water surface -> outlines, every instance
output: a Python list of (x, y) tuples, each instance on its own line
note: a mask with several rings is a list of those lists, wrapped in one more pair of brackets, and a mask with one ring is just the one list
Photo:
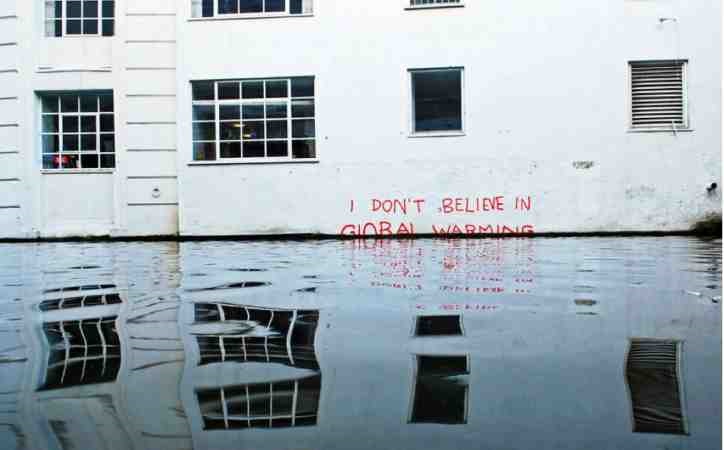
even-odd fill
[(370, 449), (709, 449), (721, 446), (721, 240), (671, 238), (613, 238), (280, 242), (57, 243), (0, 245), (0, 449), (251, 449), (255, 450)]

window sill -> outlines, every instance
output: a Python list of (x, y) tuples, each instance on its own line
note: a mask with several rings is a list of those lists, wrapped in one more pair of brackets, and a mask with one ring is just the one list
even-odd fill
[(426, 5), (410, 6), (403, 8), (406, 10), (423, 10), (435, 9), (458, 8), (462, 8), (466, 6), (463, 4), (432, 4), (430, 5)]
[(240, 161), (194, 161), (186, 163), (189, 166), (217, 166), (240, 165), (272, 165), (295, 164), (316, 164), (320, 163), (320, 159), (305, 159), (283, 160), (274, 161), (272, 160), (262, 160)]
[(40, 174), (47, 175), (57, 175), (80, 174), (114, 174), (116, 169), (42, 169)]
[(677, 133), (681, 132), (683, 133), (687, 133), (695, 131), (693, 128), (629, 128), (626, 133)]
[(437, 132), (424, 132), (410, 133), (407, 138), (422, 138), (443, 137), (462, 137), (467, 135), (464, 131), (451, 131), (447, 132), (443, 131)]
[(265, 19), (288, 18), (309, 17), (313, 17), (314, 13), (296, 14), (280, 13), (282, 14), (258, 14), (228, 15), (209, 17), (193, 17), (188, 19), (188, 22), (222, 21), (233, 20), (242, 20)]

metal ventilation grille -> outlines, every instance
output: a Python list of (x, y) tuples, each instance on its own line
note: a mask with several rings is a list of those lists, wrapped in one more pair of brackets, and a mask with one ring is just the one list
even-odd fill
[(685, 78), (684, 73), (685, 61), (658, 61), (656, 62), (630, 62), (632, 100), (631, 111), (633, 128), (686, 128), (687, 124), (684, 91)]
[(463, 0), (410, 0), (411, 7), (430, 6), (436, 6), (451, 5), (461, 4)]
[(626, 375), (631, 397), (634, 424), (632, 431), (646, 433), (687, 434), (686, 425), (682, 405), (680, 390), (679, 364), (680, 342), (648, 339), (636, 339), (631, 341), (626, 367)]

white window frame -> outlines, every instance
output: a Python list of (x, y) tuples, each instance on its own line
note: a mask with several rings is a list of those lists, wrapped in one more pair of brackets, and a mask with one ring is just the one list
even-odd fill
[[(313, 163), (319, 161), (319, 141), (317, 105), (318, 92), (317, 77), (310, 75), (303, 75), (299, 76), (222, 80), (196, 80), (192, 82), (214, 82), (214, 100), (193, 100), (193, 92), (191, 96), (191, 148), (189, 165), (255, 164), (296, 163)], [(232, 105), (280, 103), (287, 102), (287, 138), (271, 139), (267, 138), (267, 122), (266, 113), (264, 119), (248, 119), (255, 122), (262, 122), (264, 126), (264, 140), (258, 140), (263, 142), (266, 155), (268, 142), (286, 140), (288, 153), (286, 157), (243, 157), (243, 135), (240, 142), (242, 142), (241, 157), (237, 158), (221, 158), (221, 133), (220, 106)], [(194, 160), (194, 145), (198, 142), (212, 142), (210, 141), (194, 140), (193, 133), (194, 122), (193, 117), (193, 109), (194, 105), (213, 105), (215, 117), (215, 142), (216, 160)], [(233, 82), (260, 82), (264, 82), (265, 97), (258, 99), (243, 99), (219, 100), (219, 84)], [(292, 97), (292, 79), (301, 77), (309, 77), (314, 79), (314, 97)], [(314, 138), (293, 138), (293, 120), (314, 120)], [(314, 141), (315, 151), (315, 158), (293, 158), (293, 143), (296, 140)], [(292, 117), (292, 105), (294, 100), (310, 100), (314, 102), (315, 113), (313, 117)], [(266, 98), (266, 81), (280, 81), (287, 80), (287, 97)], [(239, 121), (243, 125), (244, 119), (240, 117)]]
[[(97, 29), (97, 33), (83, 33), (84, 19), (83, 1), (79, 0), (81, 3), (81, 15), (77, 18), (67, 18), (67, 2), (70, 0), (42, 0), (44, 9), (44, 18), (43, 22), (44, 26), (43, 33), (46, 38), (68, 38), (91, 37), (101, 37), (110, 38), (115, 36), (116, 32), (116, 3), (121, 0), (115, 0), (113, 4), (114, 6), (113, 16), (109, 17), (103, 16), (103, 0), (97, 0), (98, 4)], [(55, 1), (62, 1), (61, 13), (61, 17), (53, 17), (52, 19), (48, 17), (48, 3), (52, 3), (54, 8)], [(47, 28), (49, 22), (55, 22), (61, 20), (62, 36), (48, 35)], [(68, 34), (68, 20), (80, 20), (81, 32), (76, 34)], [(103, 21), (109, 21), (113, 22), (113, 33), (110, 35), (103, 35)]]
[(421, 4), (415, 4), (415, 0), (404, 0), (406, 4), (405, 10), (437, 9), (442, 8), (459, 8), (465, 6), (465, 0), (427, 0), (431, 3)]
[(627, 99), (626, 103), (627, 107), (627, 131), (631, 133), (649, 133), (654, 132), (663, 133), (691, 132), (692, 130), (689, 112), (688, 85), (688, 71), (689, 61), (684, 59), (676, 61), (682, 64), (682, 98), (683, 116), (684, 124), (680, 126), (660, 127), (652, 127), (634, 126), (633, 119), (633, 90), (632, 69), (634, 64), (641, 63), (654, 63), (662, 60), (652, 60), (632, 60), (627, 62)]
[[(408, 137), (413, 138), (436, 137), (445, 137), (466, 136), (466, 109), (465, 68), (462, 66), (451, 66), (449, 67), (417, 68), (408, 69), (407, 74), (407, 89), (409, 97), (409, 107), (408, 112), (409, 116), (408, 125), (409, 134)], [(460, 71), (461, 79), (461, 130), (439, 131), (415, 131), (415, 99), (413, 83), (413, 74), (421, 72), (444, 71), (456, 70)]]
[(266, 1), (262, 1), (262, 12), (236, 13), (219, 13), (218, 8), (218, 4), (219, 0), (213, 0), (213, 15), (205, 17), (202, 15), (195, 15), (195, 10), (202, 11), (202, 0), (191, 0), (190, 21), (205, 20), (219, 20), (242, 19), (285, 17), (304, 17), (313, 16), (314, 12), (314, 0), (305, 0), (310, 2), (310, 12), (290, 13), (290, 0), (285, 0), (285, 10), (269, 12), (264, 11), (266, 5)]

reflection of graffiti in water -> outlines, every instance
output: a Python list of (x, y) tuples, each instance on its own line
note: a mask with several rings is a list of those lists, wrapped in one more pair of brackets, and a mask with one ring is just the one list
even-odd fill
[(321, 373), (309, 377), (264, 383), (258, 383), (199, 389), (195, 390), (204, 424), (204, 430), (214, 430), (256, 428), (283, 428), (316, 425), (318, 412), (321, 386)]
[(47, 368), (44, 382), (39, 390), (49, 390), (81, 385), (104, 383), (114, 381), (118, 374), (121, 363), (121, 348), (116, 326), (117, 316), (70, 321), (52, 322), (43, 324), (43, 329), (49, 350)]
[[(319, 310), (302, 310), (271, 308), (215, 303), (195, 303), (195, 327), (202, 331), (195, 336), (199, 347), (200, 358), (199, 365), (227, 362), (245, 362), (278, 363), (290, 366), (314, 370), (319, 369), (315, 353), (315, 336), (319, 318)], [(216, 329), (199, 328), (210, 324), (220, 325)]]

